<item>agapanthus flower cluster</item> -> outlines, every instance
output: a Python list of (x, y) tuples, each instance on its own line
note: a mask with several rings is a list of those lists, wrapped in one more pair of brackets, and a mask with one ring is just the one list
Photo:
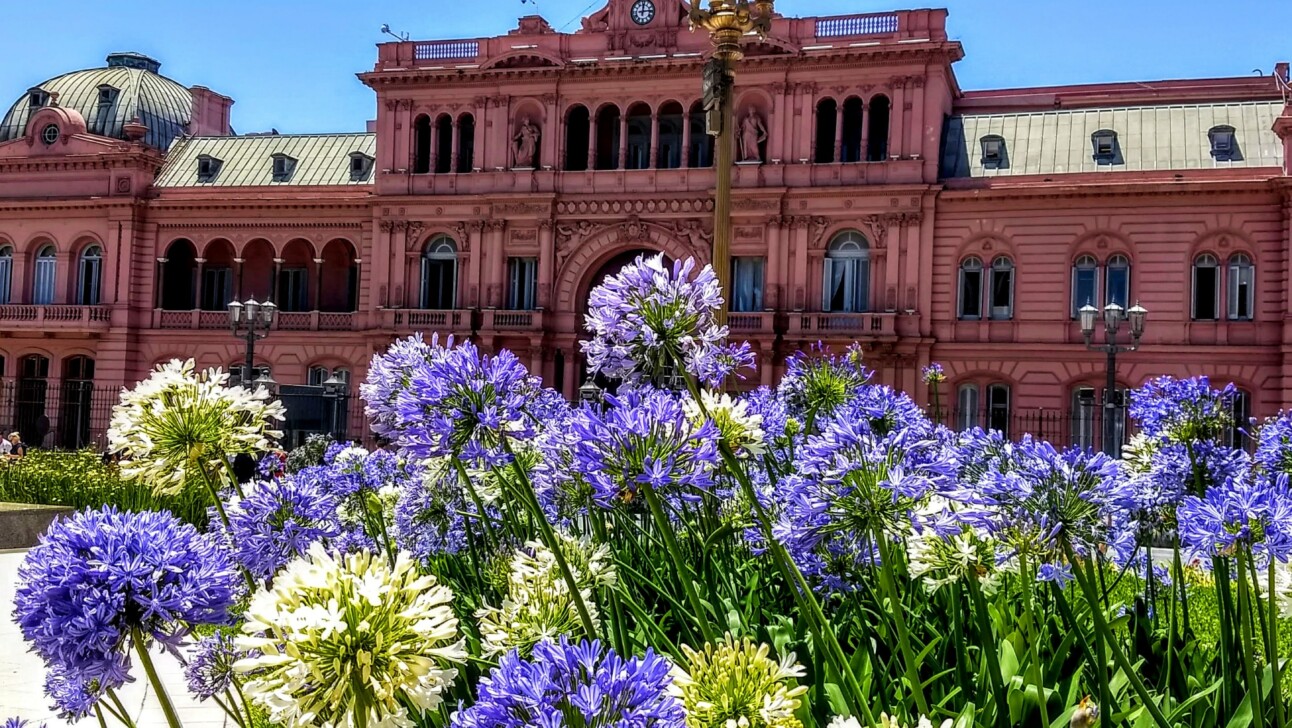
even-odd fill
[(1168, 376), (1151, 378), (1130, 394), (1129, 413), (1139, 424), (1141, 431), (1150, 437), (1160, 437), (1179, 442), (1214, 439), (1226, 433), (1233, 425), (1233, 405), (1238, 389), (1231, 383), (1218, 390), (1211, 387), (1208, 378), (1203, 376), (1181, 379)]
[(451, 606), (454, 593), (431, 576), (419, 575), (411, 557), (401, 552), (392, 568), (383, 557), (365, 551), (335, 558), (317, 542), (305, 556), (290, 563), (269, 588), (253, 595), (236, 648), (260, 653), (235, 663), (234, 670), (246, 676), (246, 696), (266, 711), (271, 721), (295, 728), (310, 726), (349, 726), (353, 720), (371, 726), (409, 728), (414, 724), (409, 708), (423, 714), (438, 707), (458, 674), (451, 664), (464, 662), (467, 656)]
[(208, 473), (223, 469), (225, 461), (239, 454), (253, 454), (269, 450), (272, 440), (282, 435), (272, 427), (285, 416), (283, 404), (270, 398), (265, 388), (228, 387), (229, 374), (216, 368), (197, 373), (192, 360), (174, 360), (160, 366), (133, 389), (123, 390), (113, 413), (107, 436), (110, 451), (121, 454), (120, 472), (124, 478), (141, 480), (161, 495), (180, 492), (188, 482), (200, 482)]
[[(826, 728), (863, 728), (862, 724), (854, 717), (834, 716)], [(879, 728), (908, 728), (908, 725), (885, 713), (881, 713), (878, 718)], [(914, 728), (934, 728), (932, 721), (926, 716), (920, 716)], [(951, 728), (954, 720), (947, 718), (940, 724), (938, 728)]]
[(215, 540), (165, 512), (122, 513), (110, 506), (97, 510), (87, 510), (54, 522), (19, 566), (14, 615), (25, 639), (58, 678), (56, 688), (62, 695), (88, 697), (129, 680), (129, 650), (135, 638), (174, 644), (196, 624), (225, 624), (238, 594), (240, 576), (227, 554), (216, 546)]
[(76, 722), (88, 716), (109, 690), (114, 690), (122, 686), (129, 677), (123, 674), (109, 678), (84, 678), (76, 668), (60, 664), (47, 665), (44, 686), (44, 694), (52, 700), (51, 709), (57, 711), (59, 717), (70, 722)]
[(927, 384), (932, 385), (938, 384), (944, 382), (946, 378), (945, 372), (943, 366), (937, 362), (933, 362), (921, 370), (922, 381)]
[(700, 400), (686, 399), (683, 403), (684, 411), (695, 426), (700, 427), (706, 419), (711, 420), (722, 441), (739, 457), (758, 457), (766, 452), (761, 414), (751, 412), (748, 401), (733, 398), (727, 394), (717, 394), (705, 389), (700, 394)]
[(1280, 473), (1273, 476), (1255, 474), (1229, 479), (1208, 489), (1204, 496), (1185, 496), (1179, 508), (1179, 530), (1181, 543), (1197, 557), (1232, 556), (1248, 548), (1263, 561), (1269, 557), (1285, 562), (1292, 553), (1292, 494), (1289, 490), (1287, 475)]
[(202, 638), (192, 648), (183, 671), (190, 694), (203, 701), (222, 694), (232, 686), (234, 677), (233, 666), (236, 661), (256, 657), (256, 653), (241, 651), (236, 648), (233, 636), (222, 631)]
[(770, 650), (767, 644), (755, 645), (746, 638), (738, 640), (728, 634), (716, 644), (707, 644), (700, 652), (682, 645), (685, 661), (674, 670), (671, 692), (680, 699), (686, 711), (686, 725), (690, 728), (707, 728), (718, 725), (735, 725), (744, 728), (801, 728), (802, 724), (794, 714), (800, 703), (799, 697), (808, 691), (796, 682), (804, 673), (802, 666), (796, 663), (794, 653), (785, 654), (779, 662), (769, 656)]
[(231, 552), (237, 562), (258, 580), (268, 580), (291, 560), (306, 552), (312, 543), (337, 537), (341, 530), (337, 517), (338, 501), (313, 480), (293, 475), (282, 479), (254, 482), (243, 488), (244, 497), (231, 497), (225, 509), (229, 524), (229, 539)]
[[(596, 637), (585, 634), (570, 588), (560, 571), (553, 553), (539, 542), (528, 542), (523, 548), (517, 549), (510, 563), (506, 583), (506, 594), (500, 607), (486, 606), (477, 611), (484, 655), (489, 658), (514, 650), (527, 656), (535, 644), (561, 637)], [(595, 626), (601, 624), (593, 594), (594, 587), (614, 585), (616, 577), (607, 546), (593, 546), (590, 542), (561, 535), (562, 551), (578, 585), (581, 598)]]
[(1253, 460), (1260, 469), (1268, 473), (1282, 473), (1292, 475), (1292, 412), (1281, 412), (1260, 425)]
[(942, 586), (970, 579), (976, 579), (985, 593), (993, 593), (999, 583), (998, 555), (999, 547), (993, 538), (983, 529), (965, 524), (958, 533), (944, 534), (930, 528), (906, 538), (909, 571), (912, 578), (921, 581), (929, 592), (937, 591)]
[(843, 355), (832, 355), (820, 344), (813, 346), (810, 352), (797, 352), (786, 360), (786, 373), (778, 385), (778, 391), (790, 415), (808, 424), (833, 416), (836, 410), (862, 390), (871, 377), (871, 373), (862, 363), (862, 353), (859, 346), (850, 346)]
[(733, 371), (752, 364), (752, 353), (747, 344), (731, 346), (724, 343), (728, 330), (717, 323), (716, 313), (723, 302), (717, 277), (708, 265), (697, 271), (694, 259), (679, 260), (667, 268), (662, 255), (642, 256), (590, 291), (586, 327), (594, 336), (582, 344), (591, 370), (614, 379), (658, 381), (681, 374), (676, 368), (679, 363), (700, 380), (716, 385)]
[(585, 728), (682, 728), (684, 715), (680, 702), (667, 691), (671, 683), (669, 661), (647, 648), (642, 656), (625, 659), (598, 641), (572, 642), (562, 637), (558, 642), (541, 642), (534, 647), (532, 658), (524, 659), (514, 652), (504, 655), (496, 668), (480, 680), (477, 702), (453, 715), (452, 728), (528, 728), (532, 726), (581, 726)]
[[(475, 503), (469, 498), (459, 472), (445, 459), (434, 459), (424, 463), (407, 485), (400, 489), (393, 520), (395, 538), (400, 548), (409, 552), (424, 563), (428, 563), (437, 556), (455, 554), (468, 547), (470, 533), (474, 532), (478, 539), (482, 528)], [(485, 518), (496, 518), (494, 513), (486, 513)]]
[(710, 419), (696, 426), (687, 416), (679, 395), (644, 387), (619, 396), (607, 395), (605, 411), (582, 410), (574, 422), (575, 433), (579, 438), (574, 451), (574, 468), (592, 486), (594, 499), (603, 507), (634, 503), (642, 486), (647, 485), (667, 497), (693, 501), (712, 486), (714, 469), (718, 461), (716, 443), (718, 432)]
[(423, 370), (428, 360), (439, 357), (454, 346), (453, 336), (447, 337), (445, 346), (440, 346), (438, 334), (433, 334), (430, 343), (426, 342), (419, 332), (409, 337), (395, 341), (383, 353), (374, 355), (370, 362), (366, 381), (360, 385), (359, 392), (365, 403), (365, 412), (373, 433), (389, 440), (396, 440), (402, 431), (401, 418), (398, 407), (398, 397), (412, 382), (416, 371)]

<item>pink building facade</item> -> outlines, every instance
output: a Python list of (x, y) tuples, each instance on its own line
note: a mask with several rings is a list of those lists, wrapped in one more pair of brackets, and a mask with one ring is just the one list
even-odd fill
[[(532, 15), (498, 38), (381, 43), (374, 67), (358, 77), (375, 92), (377, 113), (367, 133), (317, 135), (233, 134), (228, 97), (161, 77), (157, 61), (129, 53), (29, 88), (0, 122), (0, 420), (49, 445), (91, 442), (101, 434), (115, 391), (171, 357), (193, 357), (200, 366), (241, 366), (245, 344), (228, 332), (225, 304), (232, 299), (275, 300), (281, 311), (275, 329), (256, 347), (256, 364), (304, 403), (333, 375), (359, 382), (373, 353), (414, 331), (470, 337), (488, 349), (508, 348), (570, 397), (586, 375), (578, 346), (588, 290), (642, 251), (707, 261), (712, 237), (713, 147), (698, 100), (708, 37), (688, 31), (685, 4), (666, 0), (612, 0), (569, 34)], [(1205, 374), (1243, 389), (1242, 415), (1265, 416), (1292, 404), (1292, 246), (1292, 191), (1286, 167), (1292, 135), (1284, 64), (1272, 76), (963, 92), (952, 69), (964, 50), (947, 36), (945, 10), (916, 10), (882, 14), (776, 19), (770, 37), (751, 43), (737, 76), (731, 329), (757, 349), (761, 364), (744, 385), (775, 382), (787, 356), (814, 343), (862, 345), (878, 379), (930, 402), (919, 369), (938, 360), (948, 372), (938, 398), (949, 425), (986, 425), (1097, 446), (1105, 361), (1085, 347), (1074, 313), (1082, 304), (1139, 303), (1151, 312), (1142, 348), (1119, 359), (1118, 386), (1130, 387), (1155, 374)], [(335, 410), (295, 406), (291, 430), (338, 429)], [(338, 427), (362, 436), (353, 384)]]

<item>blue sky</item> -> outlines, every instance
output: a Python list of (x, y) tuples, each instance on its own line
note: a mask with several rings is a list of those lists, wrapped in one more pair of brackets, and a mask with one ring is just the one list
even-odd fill
[[(238, 132), (277, 130), (288, 133), (360, 130), (376, 112), (372, 94), (353, 75), (371, 67), (383, 22), (418, 39), (486, 36), (506, 33), (521, 15), (540, 13), (555, 27), (575, 30), (580, 17), (604, 2), (585, 0), (471, 0), (465, 3), (417, 0), (222, 0), (218, 2), (160, 2), (147, 6), (86, 0), (65, 3), (6, 3), (4, 52), (9, 58), (0, 70), (0, 97), (17, 98), (25, 89), (61, 72), (100, 65), (109, 52), (134, 49), (161, 60), (163, 73), (187, 85), (204, 85), (234, 98), (233, 123)], [(962, 87), (970, 89), (1110, 81), (1248, 75), (1256, 68), (1268, 74), (1277, 60), (1291, 59), (1292, 2), (1281, 0), (948, 0), (934, 4), (950, 8), (949, 32), (965, 46), (966, 58), (954, 66)], [(824, 15), (890, 10), (891, 5), (855, 0), (779, 0), (777, 10), (787, 15)]]

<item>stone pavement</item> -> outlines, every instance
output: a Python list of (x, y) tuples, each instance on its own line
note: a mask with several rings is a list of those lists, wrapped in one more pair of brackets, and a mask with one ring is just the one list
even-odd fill
[[(0, 551), (0, 722), (13, 715), (34, 721), (47, 721), (51, 728), (67, 725), (49, 708), (50, 702), (43, 693), (44, 669), (41, 660), (29, 651), (12, 617), (13, 599), (16, 588), (17, 569), (26, 551)], [(224, 728), (233, 724), (215, 703), (198, 703), (188, 695), (181, 669), (173, 657), (152, 653), (162, 681), (175, 705), (184, 728)], [(119, 695), (139, 728), (166, 728), (166, 723), (141, 667), (135, 664), (136, 681), (120, 689)], [(97, 721), (91, 715), (79, 725), (97, 728)]]

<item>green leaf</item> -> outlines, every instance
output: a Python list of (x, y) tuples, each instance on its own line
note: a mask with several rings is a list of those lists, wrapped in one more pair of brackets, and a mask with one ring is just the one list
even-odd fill
[(1206, 690), (1192, 694), (1189, 698), (1181, 703), (1170, 715), (1170, 720), (1174, 722), (1182, 718), (1189, 709), (1195, 704), (1204, 699), (1209, 695), (1217, 690), (1224, 683), (1223, 678), (1217, 680), (1209, 687)]
[(1251, 705), (1251, 696), (1249, 692), (1244, 697), (1237, 710), (1226, 725), (1226, 728), (1244, 728), (1252, 724), (1253, 718), (1253, 713)]
[(824, 684), (824, 689), (831, 712), (836, 715), (849, 715), (847, 703), (839, 686), (834, 683), (828, 682)]
[(1000, 645), (999, 654), (999, 658), (1002, 680), (1005, 683), (1009, 683), (1017, 673), (1019, 665), (1017, 656), (1011, 643), (1007, 640), (1003, 640)]

